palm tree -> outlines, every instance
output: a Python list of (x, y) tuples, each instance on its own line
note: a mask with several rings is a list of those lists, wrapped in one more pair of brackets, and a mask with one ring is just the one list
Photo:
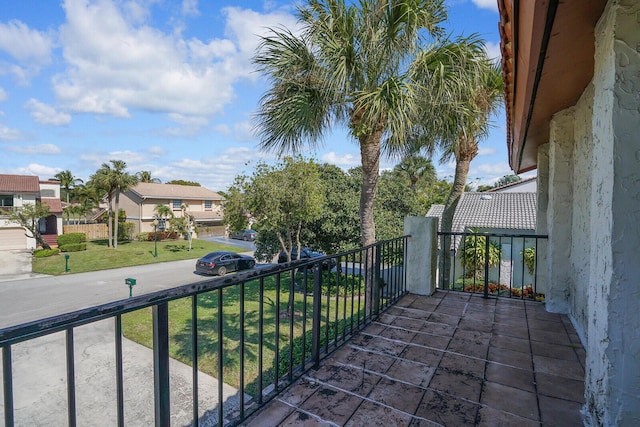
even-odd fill
[[(82, 179), (74, 177), (71, 171), (65, 170), (54, 175), (54, 179), (59, 181), (61, 186), (65, 191), (66, 196), (66, 200), (67, 206), (70, 201), (70, 197), (71, 187), (75, 187), (77, 183), (83, 183)], [(69, 222), (70, 212), (69, 210), (65, 210), (67, 217), (67, 222)]]
[(416, 153), (410, 154), (402, 158), (401, 162), (394, 168), (401, 173), (401, 175), (409, 180), (411, 190), (415, 193), (417, 189), (417, 183), (421, 180), (425, 180), (429, 183), (435, 182), (436, 178), (436, 172), (431, 160)]
[(139, 172), (134, 175), (138, 178), (139, 182), (148, 183), (161, 183), (161, 180), (157, 178), (153, 178), (151, 172), (151, 171), (144, 170)]
[[(127, 191), (138, 182), (137, 177), (126, 172), (126, 162), (121, 160), (110, 160), (111, 166), (107, 163), (103, 163), (100, 169), (92, 177), (96, 185), (103, 190), (106, 195), (108, 202), (108, 226), (109, 232), (108, 243), (109, 247), (117, 248), (118, 236), (118, 225), (119, 197), (121, 193)], [(115, 219), (112, 231), (112, 217), (115, 211)]]
[(360, 202), (360, 225), (362, 244), (367, 245), (375, 242), (375, 225), (373, 219), (373, 207), (376, 191), (381, 153), (393, 153), (405, 144), (407, 135), (421, 131), (422, 127), (417, 125), (423, 101), (429, 98), (431, 113), (442, 115), (449, 105), (437, 100), (448, 91), (440, 78), (443, 63), (452, 64), (465, 62), (451, 59), (454, 55), (478, 49), (481, 44), (478, 40), (470, 39), (439, 43), (436, 48), (425, 49), (443, 31), (439, 25), (446, 19), (444, 0), (422, 0), (402, 1), (360, 0), (356, 2), (341, 0), (307, 0), (307, 4), (298, 8), (298, 17), (303, 30), (298, 36), (286, 29), (273, 29), (270, 36), (263, 38), (254, 61), (259, 69), (270, 78), (271, 86), (260, 101), (256, 121), (262, 148), (282, 154), (300, 152), (305, 141), (314, 147), (334, 124), (345, 124), (360, 147), (362, 170), (362, 182)]

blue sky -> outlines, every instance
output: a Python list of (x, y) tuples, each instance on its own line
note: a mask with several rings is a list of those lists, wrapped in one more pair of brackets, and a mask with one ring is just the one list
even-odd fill
[[(282, 26), (294, 28), (293, 2), (272, 0), (262, 2), (249, 0), (204, 1), (192, 0), (75, 0), (53, 1), (29, 0), (0, 0), (0, 173), (36, 175), (45, 180), (62, 170), (69, 170), (76, 176), (85, 180), (104, 162), (114, 159), (126, 160), (130, 173), (147, 170), (164, 182), (174, 179), (196, 181), (213, 190), (225, 190), (238, 173), (250, 173), (256, 160), (272, 161), (274, 156), (259, 151), (250, 123), (259, 99), (267, 87), (250, 62), (260, 34), (266, 34), (267, 27)], [(497, 0), (450, 0), (448, 31), (453, 34), (478, 33), (486, 40), (489, 52), (496, 57), (499, 53)], [(472, 163), (469, 178), (470, 183), (490, 183), (510, 172), (507, 163), (504, 113), (500, 112), (490, 137), (481, 144), (480, 154)], [(359, 165), (359, 148), (340, 128), (326, 138), (319, 150), (304, 152), (306, 156), (347, 168)], [(440, 178), (450, 179), (454, 169), (452, 164), (441, 165), (434, 159)], [(384, 159), (381, 167), (392, 167), (396, 160)]]

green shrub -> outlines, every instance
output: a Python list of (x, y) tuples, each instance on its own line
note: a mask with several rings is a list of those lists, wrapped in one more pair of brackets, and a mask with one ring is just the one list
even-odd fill
[(86, 243), (77, 243), (73, 244), (69, 244), (63, 245), (59, 247), (60, 251), (65, 252), (75, 252), (82, 251), (86, 250)]
[(148, 241), (155, 241), (157, 236), (157, 241), (168, 240), (176, 240), (178, 237), (178, 233), (173, 231), (172, 232), (166, 231), (159, 231), (155, 232), (149, 232), (147, 237)]
[(70, 244), (77, 244), (86, 242), (86, 233), (68, 233), (66, 234), (62, 234), (57, 237), (58, 246), (62, 246)]
[(141, 232), (136, 235), (136, 240), (141, 241), (147, 241), (150, 239), (148, 238), (149, 232)]
[(38, 258), (43, 257), (48, 257), (54, 255), (56, 255), (60, 253), (60, 249), (58, 248), (54, 248), (50, 249), (39, 249), (34, 251), (33, 255)]
[(133, 233), (135, 228), (135, 224), (130, 222), (119, 222), (118, 227), (118, 241), (132, 240)]

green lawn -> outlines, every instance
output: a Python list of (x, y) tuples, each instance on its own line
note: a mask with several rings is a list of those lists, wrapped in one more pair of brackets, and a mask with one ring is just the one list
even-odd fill
[[(244, 374), (245, 392), (253, 396), (257, 394), (259, 372), (263, 371), (263, 388), (274, 381), (274, 366), (276, 350), (276, 319), (279, 319), (279, 336), (280, 376), (288, 365), (291, 325), (287, 310), (291, 294), (289, 288), (289, 277), (282, 276), (280, 291), (280, 300), (278, 306), (276, 282), (274, 276), (264, 280), (263, 308), (263, 364), (259, 366), (259, 322), (260, 310), (259, 283), (256, 279), (245, 284), (244, 329), (240, 323), (240, 285), (224, 288), (222, 292), (223, 348), (223, 367), (224, 383), (240, 388), (240, 330), (244, 330), (245, 349)], [(198, 369), (218, 378), (218, 290), (199, 295), (197, 300), (198, 318)], [(192, 360), (192, 298), (184, 298), (169, 303), (169, 350), (172, 357), (191, 366)], [(353, 312), (355, 329), (359, 312), (363, 318), (364, 303), (360, 304), (356, 289), (353, 311), (351, 305), (351, 290), (345, 299), (342, 291), (340, 298), (322, 296), (322, 336), (324, 340), (327, 321), (327, 309), (331, 336), (335, 330), (334, 325), (345, 324), (349, 328)], [(127, 338), (151, 348), (153, 342), (151, 308), (123, 314), (123, 333)], [(304, 304), (304, 295), (301, 289), (303, 275), (299, 274), (296, 280), (297, 285), (293, 294), (294, 305), (293, 338), (302, 336)], [(308, 333), (312, 328), (312, 296), (307, 295), (307, 315), (305, 328)], [(301, 360), (301, 341), (299, 337), (293, 351), (296, 364)], [(342, 276), (342, 288), (347, 280), (354, 282), (351, 277)], [(332, 283), (335, 291), (335, 274), (332, 274)], [(310, 344), (304, 353), (310, 355)]]
[[(157, 242), (157, 257), (154, 257), (155, 247), (153, 241), (149, 242), (127, 241), (118, 243), (117, 249), (107, 247), (107, 240), (100, 240), (87, 242), (87, 251), (69, 252), (68, 267), (68, 273), (77, 273), (164, 262), (198, 258), (209, 252), (223, 250), (238, 252), (245, 251), (240, 248), (211, 242), (203, 240), (193, 239), (192, 244), (192, 250), (188, 251), (188, 241), (182, 240)], [(61, 253), (53, 256), (40, 258), (33, 257), (32, 272), (53, 275), (65, 274), (65, 254)]]

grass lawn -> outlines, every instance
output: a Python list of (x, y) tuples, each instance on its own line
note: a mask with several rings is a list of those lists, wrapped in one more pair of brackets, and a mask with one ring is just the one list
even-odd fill
[[(210, 252), (222, 250), (240, 252), (245, 250), (235, 247), (202, 240), (194, 239), (192, 243), (192, 250), (188, 251), (188, 241), (183, 240), (167, 241), (157, 241), (157, 257), (154, 257), (155, 242), (124, 241), (118, 243), (117, 249), (107, 247), (107, 240), (99, 240), (87, 242), (87, 251), (69, 252), (68, 264), (70, 273), (76, 273), (94, 271), (162, 262), (190, 259), (196, 259)], [(65, 254), (61, 253), (50, 257), (33, 257), (32, 272), (53, 275), (65, 274)]]
[[(312, 330), (312, 295), (307, 295), (306, 307), (307, 317), (303, 322), (304, 296), (298, 285), (293, 293), (294, 318), (292, 324), (286, 314), (290, 296), (290, 277), (283, 274), (279, 293), (274, 276), (264, 280), (263, 303), (263, 364), (259, 367), (260, 300), (259, 283), (256, 279), (244, 284), (244, 337), (245, 343), (244, 374), (245, 392), (253, 396), (257, 396), (259, 371), (263, 371), (263, 388), (274, 381), (274, 366), (276, 350), (276, 319), (279, 319), (279, 352), (281, 356), (280, 367), (282, 376), (283, 363), (288, 361), (289, 355), (290, 333), (294, 338), (302, 336), (303, 324), (307, 333)], [(223, 350), (223, 367), (224, 383), (240, 388), (240, 299), (241, 285), (222, 289)], [(198, 324), (198, 369), (218, 378), (218, 313), (219, 291), (215, 290), (197, 296)], [(169, 303), (169, 349), (171, 357), (191, 366), (192, 362), (192, 298), (184, 298)], [(364, 310), (364, 303), (359, 307), (357, 289), (355, 294), (353, 311), (351, 301), (351, 290), (345, 299), (343, 291), (339, 298), (322, 296), (322, 337), (325, 337), (327, 318), (332, 322), (331, 332), (335, 331), (333, 325), (346, 322), (348, 329), (353, 312), (355, 329), (359, 310)], [(149, 308), (123, 315), (123, 335), (152, 349), (152, 314)], [(299, 338), (294, 354), (295, 363), (299, 363), (302, 358)], [(342, 287), (352, 277), (342, 276)], [(303, 274), (299, 274), (296, 281), (300, 286)], [(333, 285), (335, 294), (335, 274), (332, 274)], [(310, 345), (304, 353), (310, 355)]]

